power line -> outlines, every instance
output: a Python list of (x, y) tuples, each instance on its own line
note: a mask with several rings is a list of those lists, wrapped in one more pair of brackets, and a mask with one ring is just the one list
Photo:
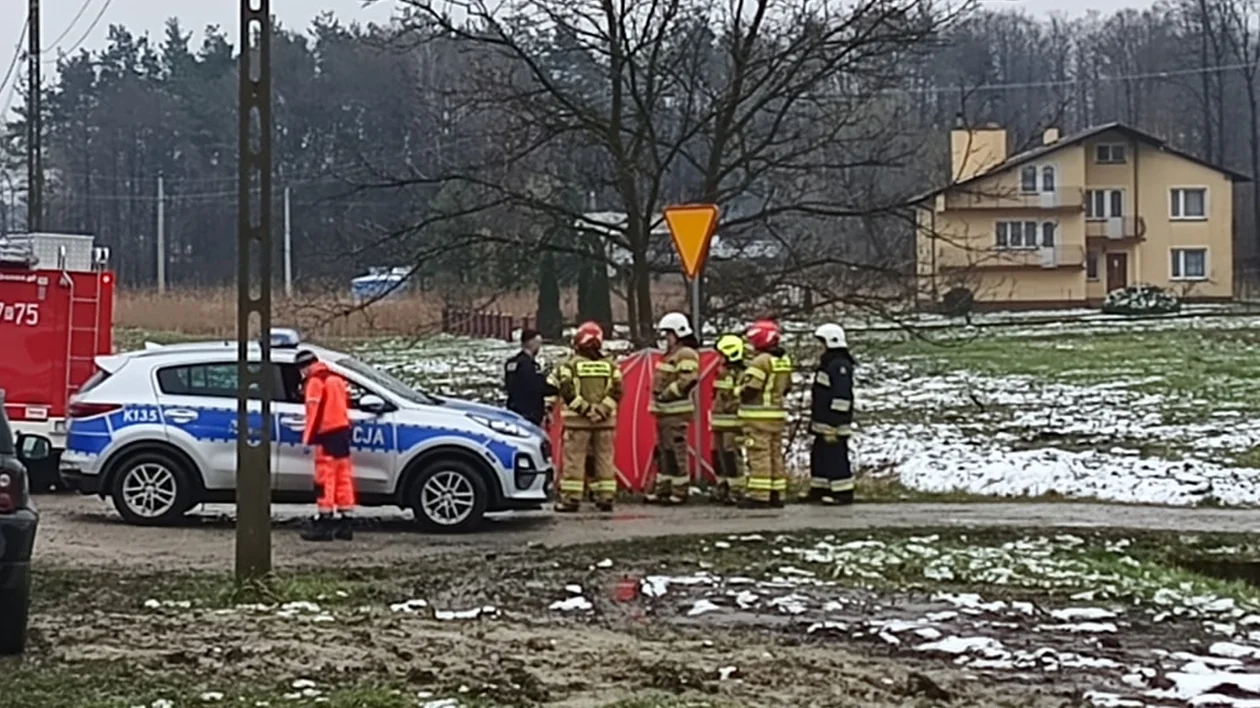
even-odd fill
[(79, 21), (93, 0), (84, 0), (77, 13), (63, 32), (43, 49), (41, 50), (41, 54), (46, 54), (50, 52), (63, 40)]
[[(84, 43), (94, 30), (111, 4), (113, 0), (105, 0), (98, 12), (87, 29), (75, 44), (69, 49), (62, 53), (67, 56), (72, 54)], [(43, 60), (47, 64), (55, 64), (58, 60), (54, 59), (52, 60)]]
[[(30, 18), (29, 15), (24, 23), (20, 36), (16, 45), (13, 57), (3, 79), (0, 82), (0, 89), (2, 91), (12, 76), (21, 56), (22, 50), (22, 45), (25, 39), (30, 26)], [(1, 119), (4, 113), (0, 113)]]

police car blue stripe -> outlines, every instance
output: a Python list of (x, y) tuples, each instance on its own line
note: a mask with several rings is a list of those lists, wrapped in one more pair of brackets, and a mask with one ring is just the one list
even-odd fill
[[(95, 456), (104, 451), (117, 433), (126, 428), (138, 425), (167, 425), (180, 430), (196, 440), (208, 442), (234, 442), (237, 437), (237, 410), (231, 409), (184, 406), (166, 406), (166, 411), (183, 410), (196, 411), (196, 417), (187, 421), (165, 415), (161, 406), (135, 405), (101, 418), (70, 421), (66, 447), (71, 452)], [(435, 437), (453, 437), (465, 439), (487, 449), (506, 470), (513, 469), (517, 455), (525, 451), (516, 446), (490, 436), (461, 429), (430, 426), (363, 422), (355, 425), (352, 431), (352, 450), (404, 453)], [(280, 424), (278, 414), (272, 418), (273, 440), (282, 447), (303, 447), (301, 432)], [(256, 429), (261, 423), (261, 414), (251, 414), (251, 427)], [(509, 416), (495, 416), (500, 420), (511, 421)], [(476, 405), (477, 413), (482, 413), (482, 407)]]

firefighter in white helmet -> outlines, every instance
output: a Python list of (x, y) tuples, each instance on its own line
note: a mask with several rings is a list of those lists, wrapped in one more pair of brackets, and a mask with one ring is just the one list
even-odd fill
[(687, 456), (687, 433), (696, 411), (695, 394), (700, 372), (699, 343), (686, 316), (677, 312), (670, 312), (660, 319), (656, 329), (663, 339), (664, 354), (657, 364), (654, 374), (651, 410), (657, 421), (657, 442), (656, 449), (657, 475), (654, 488), (645, 498), (650, 503), (682, 504), (688, 500), (690, 477)]
[(849, 442), (853, 420), (853, 371), (855, 362), (849, 350), (846, 333), (840, 324), (829, 323), (818, 326), (813, 335), (824, 347), (812, 384), (810, 429), (813, 439), (810, 456), (811, 480), (810, 499), (828, 505), (851, 504), (854, 500), (854, 477), (849, 454)]

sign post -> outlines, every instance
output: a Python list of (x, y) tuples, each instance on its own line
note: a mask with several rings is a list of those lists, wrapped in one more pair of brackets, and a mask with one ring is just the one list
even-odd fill
[[(684, 274), (690, 282), (692, 326), (698, 337), (702, 330), (701, 281), (711, 242), (719, 220), (719, 208), (714, 204), (688, 204), (664, 208), (664, 216), (676, 248)], [(696, 437), (696, 462), (693, 480), (703, 473), (701, 432), (703, 428), (703, 412), (697, 404), (693, 427)]]

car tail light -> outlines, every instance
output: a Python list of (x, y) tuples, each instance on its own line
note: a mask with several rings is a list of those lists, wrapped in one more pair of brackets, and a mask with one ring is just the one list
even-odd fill
[(0, 471), (0, 513), (9, 513), (24, 504), (25, 496), (24, 475), (8, 471)]
[(108, 403), (86, 403), (79, 402), (68, 405), (67, 417), (72, 419), (79, 418), (86, 418), (111, 413), (122, 409), (124, 407), (120, 404)]

